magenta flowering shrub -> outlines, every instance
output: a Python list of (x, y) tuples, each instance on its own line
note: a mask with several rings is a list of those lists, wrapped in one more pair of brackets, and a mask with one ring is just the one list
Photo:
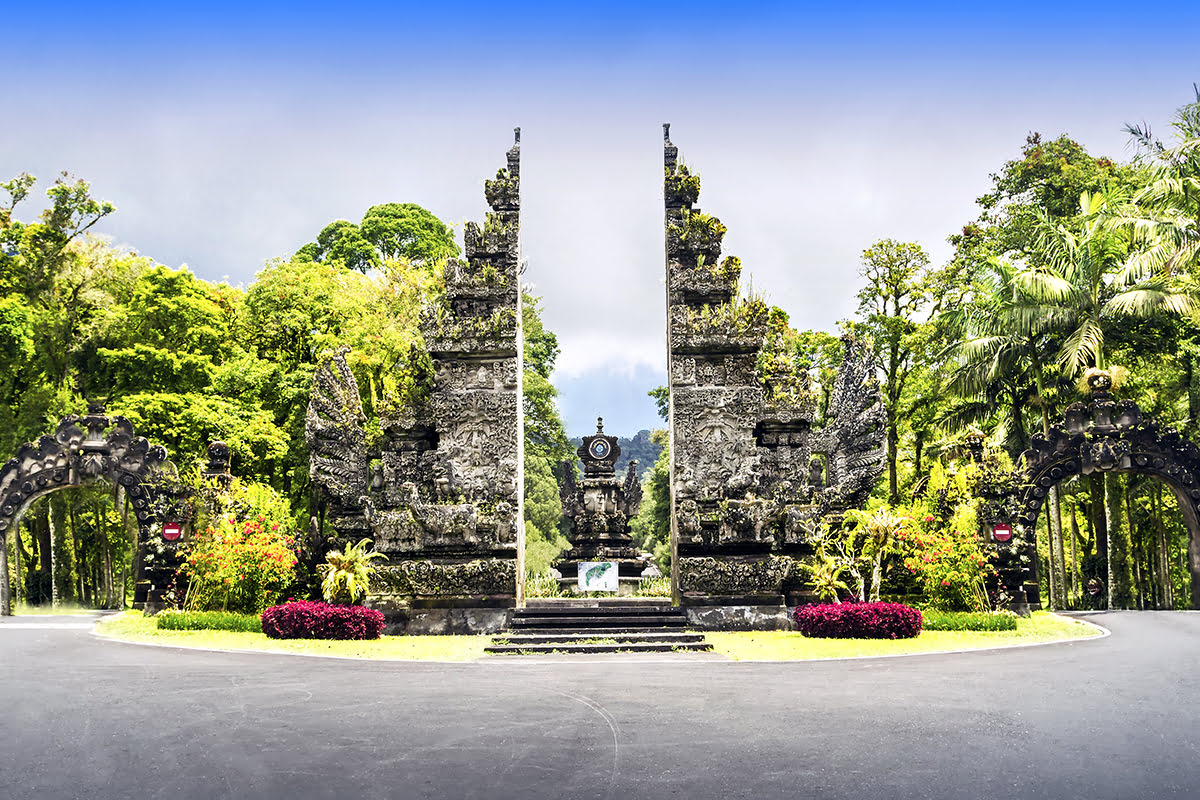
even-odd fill
[(384, 616), (380, 611), (359, 606), (335, 605), (321, 602), (303, 601), (294, 601), (268, 608), (261, 614), (262, 632), (272, 639), (291, 639), (367, 640), (380, 638), (385, 623)]
[(899, 603), (873, 602), (867, 603), (817, 604), (797, 607), (793, 615), (797, 628), (804, 636), (816, 638), (866, 638), (889, 639), (911, 638), (920, 634), (924, 618), (919, 610)]

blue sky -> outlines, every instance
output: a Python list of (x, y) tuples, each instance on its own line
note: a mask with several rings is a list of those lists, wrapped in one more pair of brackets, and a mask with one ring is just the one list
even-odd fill
[(658, 421), (646, 391), (664, 380), (661, 201), (661, 122), (672, 122), (672, 138), (703, 179), (701, 205), (728, 224), (727, 251), (741, 256), (753, 287), (789, 311), (798, 327), (830, 329), (853, 312), (859, 252), (882, 236), (920, 242), (938, 262), (950, 253), (944, 239), (977, 213), (972, 203), (1004, 161), (1017, 155), (1027, 132), (1069, 133), (1096, 154), (1129, 157), (1123, 123), (1146, 121), (1160, 131), (1200, 78), (1200, 4), (882, 4), (553, 4), (209, 3), (195, 5), (142, 3), (28, 5), (5, 10), (5, 120), (0, 126), (0, 176), (32, 171), (46, 182), (63, 169), (86, 179), (119, 209), (103, 226), (106, 234), (170, 266), (188, 265), (201, 277), (248, 284), (267, 258), (287, 255), (333, 218), (357, 219), (372, 203), (418, 202), (454, 224), (483, 216), (481, 181), (499, 166), (515, 125), (523, 128), (523, 249), (531, 282), (563, 347), (556, 378), (570, 433), (586, 433), (601, 413), (612, 431), (631, 434)]

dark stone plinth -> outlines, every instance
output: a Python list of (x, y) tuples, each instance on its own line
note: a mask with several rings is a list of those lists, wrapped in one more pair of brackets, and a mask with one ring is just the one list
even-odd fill
[(384, 635), (467, 635), (494, 634), (510, 626), (513, 613), (513, 608), (476, 607), (436, 607), (424, 608), (416, 607), (396, 608), (383, 611), (385, 618)]
[(689, 627), (699, 630), (791, 630), (789, 610), (782, 594), (774, 595), (761, 595), (722, 596), (704, 595), (684, 595), (681, 599), (681, 605), (685, 610)]

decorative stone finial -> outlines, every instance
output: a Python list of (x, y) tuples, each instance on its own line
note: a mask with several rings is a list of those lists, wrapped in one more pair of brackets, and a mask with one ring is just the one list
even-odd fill
[(1090, 369), (1086, 375), (1086, 379), (1090, 392), (1093, 397), (1102, 397), (1108, 395), (1113, 386), (1113, 376), (1111, 371), (1102, 369)]
[(514, 144), (520, 144), (521, 138), (521, 127), (514, 127)]
[(103, 416), (106, 412), (106, 403), (102, 400), (89, 400), (87, 403), (88, 414), (94, 416)]
[(597, 421), (597, 433), (603, 433), (603, 420), (602, 416), (598, 416)]
[(216, 439), (208, 445), (207, 452), (208, 462), (204, 473), (206, 477), (213, 479), (223, 486), (228, 486), (232, 478), (230, 471), (231, 457), (231, 450), (225, 442)]
[(664, 141), (669, 142), (670, 123), (663, 123), (663, 135)]
[(981, 464), (983, 457), (985, 434), (973, 427), (964, 435), (964, 444), (973, 462)]

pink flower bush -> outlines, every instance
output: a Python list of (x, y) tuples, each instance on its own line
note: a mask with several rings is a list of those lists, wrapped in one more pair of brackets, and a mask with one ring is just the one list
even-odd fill
[(921, 633), (923, 618), (919, 610), (899, 603), (873, 602), (869, 603), (817, 604), (797, 607), (793, 615), (798, 630), (807, 637), (820, 638), (864, 638), (887, 639), (912, 638)]
[(379, 639), (386, 621), (380, 611), (359, 606), (339, 605), (308, 601), (294, 601), (266, 609), (261, 616), (262, 630), (269, 638), (284, 639), (311, 639), (356, 640)]

